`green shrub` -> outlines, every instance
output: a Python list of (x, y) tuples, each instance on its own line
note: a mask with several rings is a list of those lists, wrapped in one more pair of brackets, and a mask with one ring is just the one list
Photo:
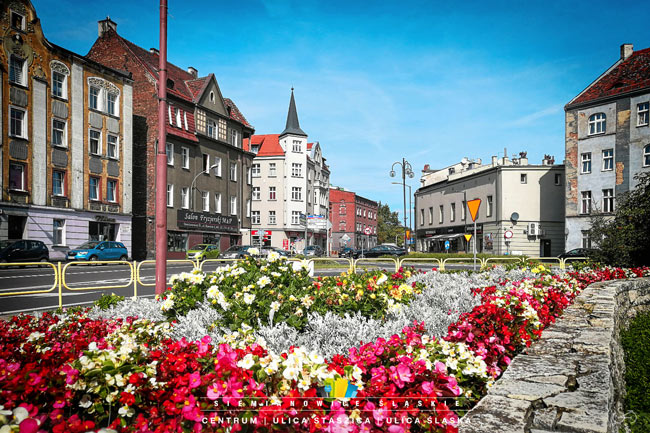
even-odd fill
[(632, 433), (646, 433), (650, 431), (650, 385), (650, 313), (641, 313), (631, 323), (628, 329), (621, 332), (621, 340), (625, 355), (625, 377), (626, 387), (625, 410), (634, 412), (634, 416), (627, 416), (628, 425)]
[(124, 300), (124, 296), (115, 295), (114, 293), (109, 294), (105, 294), (99, 299), (94, 302), (94, 305), (102, 310), (106, 310)]

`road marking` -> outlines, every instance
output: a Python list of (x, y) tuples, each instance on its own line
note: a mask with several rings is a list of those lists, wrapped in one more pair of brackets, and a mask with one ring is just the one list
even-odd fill
[[(8, 311), (4, 312), (0, 311), (0, 315), (10, 315), (20, 313), (30, 312), (34, 312), (42, 310), (54, 310), (58, 308), (58, 305), (54, 305), (52, 306), (48, 306), (19, 310)], [(89, 301), (87, 302), (83, 302), (67, 304), (61, 306), (65, 308), (83, 305), (92, 304), (96, 301)], [(152, 298), (156, 295), (145, 295), (138, 297), (147, 298)]]

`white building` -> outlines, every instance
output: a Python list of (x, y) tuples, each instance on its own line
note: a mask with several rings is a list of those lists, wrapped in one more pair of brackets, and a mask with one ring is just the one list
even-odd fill
[(510, 254), (548, 257), (557, 255), (564, 251), (564, 165), (555, 165), (552, 157), (546, 156), (541, 165), (530, 165), (524, 151), (518, 159), (492, 157), (491, 164), (483, 165), (481, 160), (472, 161), (465, 158), (460, 163), (438, 170), (432, 170), (425, 166), (421, 180), (422, 185), (415, 193), (415, 229), (418, 251), (444, 252), (448, 240), (449, 252), (472, 252), (474, 239), (469, 242), (465, 240), (464, 234), (473, 234), (474, 226), (466, 202), (478, 198), (482, 200), (477, 217), (477, 252), (496, 254)]
[[(249, 240), (251, 244), (259, 243), (259, 236), (263, 245), (269, 245), (286, 249), (302, 250), (307, 245), (318, 245), (325, 249), (327, 241), (326, 229), (329, 199), (329, 169), (322, 154), (319, 142), (309, 143), (307, 135), (300, 127), (292, 88), (290, 103), (285, 130), (280, 134), (253, 135), (251, 140), (244, 140), (244, 148), (256, 154), (252, 167), (252, 180), (253, 186), (251, 210), (251, 218), (252, 228)], [(300, 215), (311, 216), (312, 225), (307, 232), (307, 244), (305, 244), (305, 228)]]

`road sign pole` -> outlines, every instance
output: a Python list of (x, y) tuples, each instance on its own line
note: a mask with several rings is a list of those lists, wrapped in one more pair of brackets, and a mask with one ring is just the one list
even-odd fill
[(476, 270), (476, 256), (477, 252), (476, 243), (477, 239), (476, 235), (477, 227), (476, 220), (474, 220), (474, 231), (473, 254), (473, 268), (475, 272)]

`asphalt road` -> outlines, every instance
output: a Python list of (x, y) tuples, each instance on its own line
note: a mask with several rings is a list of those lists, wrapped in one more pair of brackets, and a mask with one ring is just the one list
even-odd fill
[[(0, 316), (6, 316), (24, 312), (43, 311), (56, 309), (59, 304), (58, 287), (55, 287), (54, 268), (47, 266), (0, 267)], [(65, 269), (64, 276), (65, 286), (62, 287), (62, 303), (64, 307), (91, 304), (105, 293), (113, 293), (127, 297), (134, 296), (134, 290), (129, 262), (117, 264), (97, 264), (73, 263)], [(140, 270), (140, 279), (143, 284), (137, 283), (137, 296), (154, 297), (155, 268), (154, 264), (144, 263)], [(167, 268), (168, 281), (172, 275), (193, 270), (191, 263), (168, 263)], [(394, 270), (394, 262), (359, 262), (358, 268)], [(314, 276), (336, 276), (347, 269), (343, 267), (323, 268), (317, 265)], [(416, 264), (408, 263), (423, 271), (431, 270), (433, 265), (429, 263)], [(214, 270), (219, 264), (209, 262), (204, 264), (204, 270), (209, 272)], [(7, 294), (16, 292), (29, 292), (24, 294)], [(84, 291), (74, 291), (83, 287)]]

